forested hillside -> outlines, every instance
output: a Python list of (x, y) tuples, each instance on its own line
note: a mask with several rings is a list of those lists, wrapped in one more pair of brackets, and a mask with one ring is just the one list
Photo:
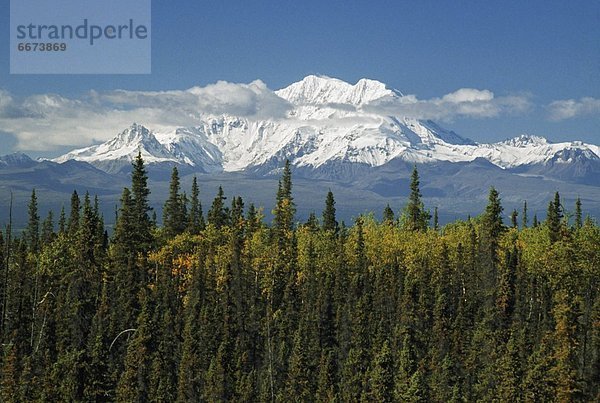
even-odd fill
[(211, 206), (200, 206), (197, 180), (191, 189), (181, 189), (176, 168), (173, 172), (169, 199), (165, 201), (161, 227), (148, 205), (147, 172), (140, 156), (134, 162), (131, 185), (123, 191), (114, 234), (109, 237), (93, 196), (73, 194), (70, 209), (41, 219), (34, 190), (29, 206), (29, 227), (20, 235), (7, 228), (0, 236), (1, 356), (0, 401), (16, 401), (249, 401), (383, 402), (388, 401), (600, 401), (600, 227), (585, 216), (585, 205), (563, 206), (559, 194), (549, 202), (547, 218), (527, 217), (526, 202), (522, 211), (504, 215), (499, 194), (491, 187), (488, 205), (480, 216), (438, 227), (436, 210), (429, 211), (421, 200), (418, 174), (414, 169), (408, 205), (385, 207), (382, 222), (365, 215), (346, 225), (336, 220), (334, 194), (323, 195), (323, 209), (304, 223), (296, 222), (290, 167), (287, 163), (279, 184), (273, 222), (265, 223), (261, 209), (245, 205), (241, 197), (227, 198), (221, 188)]

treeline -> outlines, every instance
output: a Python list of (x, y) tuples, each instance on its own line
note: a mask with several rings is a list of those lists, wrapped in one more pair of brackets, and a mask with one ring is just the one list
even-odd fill
[(113, 236), (106, 233), (97, 200), (73, 194), (69, 213), (61, 211), (56, 227), (51, 214), (42, 221), (38, 215), (36, 194), (32, 192), (27, 230), (17, 238), (10, 230), (0, 234), (1, 360), (0, 399), (4, 401), (172, 402), (227, 401), (375, 402), (398, 401), (600, 401), (600, 227), (589, 218), (583, 219), (579, 201), (573, 217), (566, 214), (558, 194), (549, 203), (547, 219), (530, 224), (525, 210), (512, 213), (506, 226), (498, 193), (492, 187), (487, 207), (480, 216), (439, 227), (435, 210), (431, 215), (422, 202), (417, 171), (413, 172), (409, 202), (397, 215), (387, 205), (380, 223), (371, 216), (359, 216), (350, 228), (337, 220), (333, 193), (326, 195), (322, 216), (311, 215), (307, 223), (296, 223), (290, 166), (286, 163), (279, 185), (271, 225), (267, 225), (260, 210), (236, 197), (228, 201), (221, 188), (205, 216), (196, 179), (188, 196), (180, 187), (177, 169), (173, 170), (169, 198), (165, 203), (161, 228), (148, 205), (147, 173), (140, 155), (133, 163), (131, 187), (124, 189)]

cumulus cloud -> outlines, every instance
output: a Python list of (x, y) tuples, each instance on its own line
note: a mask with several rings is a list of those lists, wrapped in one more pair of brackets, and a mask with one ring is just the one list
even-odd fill
[[(239, 84), (222, 81), (202, 87), (193, 87), (186, 90), (156, 91), (139, 91), (119, 90), (99, 92), (93, 90), (79, 98), (69, 98), (55, 94), (37, 94), (20, 99), (0, 89), (0, 128), (17, 139), (17, 148), (23, 150), (48, 151), (61, 148), (86, 146), (108, 140), (135, 121), (157, 131), (163, 131), (198, 125), (205, 115), (232, 115), (256, 119), (278, 119), (295, 118), (288, 112), (294, 107), (270, 89), (262, 81), (258, 80), (247, 84)], [(496, 97), (492, 91), (469, 88), (464, 88), (437, 98), (422, 100), (413, 95), (385, 97), (357, 108), (370, 113), (413, 117), (422, 119), (451, 120), (457, 118), (488, 118), (506, 114), (526, 112), (530, 107), (529, 97), (521, 95)], [(350, 116), (346, 112), (356, 110), (357, 106), (345, 104), (331, 104), (326, 106), (340, 112), (339, 116)], [(333, 119), (338, 115), (334, 114), (323, 118)]]
[(443, 96), (424, 100), (419, 99), (414, 95), (407, 95), (400, 97), (387, 97), (374, 101), (365, 107), (369, 112), (412, 117), (422, 119), (432, 119), (450, 121), (456, 118), (491, 118), (506, 114), (518, 114), (526, 112), (531, 108), (530, 95), (515, 95), (496, 97), (492, 91), (469, 88), (462, 88)]
[(494, 93), (488, 90), (481, 90), (470, 88), (462, 88), (454, 92), (447, 94), (442, 97), (442, 101), (453, 103), (473, 102), (482, 101), (490, 101), (494, 99)]
[(548, 109), (550, 120), (559, 121), (573, 118), (586, 115), (595, 115), (600, 116), (600, 99), (589, 97), (585, 97), (578, 100), (571, 99), (565, 100), (558, 100), (551, 103), (547, 106), (547, 111)]
[(33, 95), (20, 100), (16, 99), (9, 93), (0, 89), (0, 125), (3, 131), (14, 135), (17, 140), (17, 148), (24, 150), (45, 151), (67, 146), (84, 146), (108, 140), (133, 122), (138, 122), (158, 131), (197, 125), (206, 114), (218, 115), (227, 114), (257, 119), (272, 118), (276, 119), (283, 118), (292, 105), (278, 96), (261, 81), (255, 81), (249, 84), (237, 84), (221, 81), (204, 87), (194, 87), (187, 90), (161, 91), (133, 91), (119, 90), (104, 92), (91, 91), (79, 99), (66, 98), (55, 94), (45, 94)]

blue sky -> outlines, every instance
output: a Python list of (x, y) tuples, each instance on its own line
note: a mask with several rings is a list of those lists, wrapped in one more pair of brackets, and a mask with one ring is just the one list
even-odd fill
[[(461, 88), (471, 88), (492, 91), (495, 97), (519, 97), (527, 100), (528, 106), (516, 112), (502, 113), (489, 117), (473, 116), (448, 117), (441, 125), (481, 142), (502, 140), (523, 133), (542, 135), (552, 140), (582, 140), (598, 144), (600, 139), (600, 2), (596, 1), (340, 1), (152, 1), (152, 75), (9, 75), (9, 0), (2, 0), (0, 7), (0, 62), (0, 107), (8, 102), (21, 103), (31, 97), (50, 93), (75, 102), (94, 93), (105, 93), (120, 89), (135, 91), (184, 90), (194, 86), (205, 86), (221, 80), (234, 83), (249, 83), (259, 78), (271, 89), (279, 89), (310, 74), (324, 74), (353, 83), (363, 77), (375, 79), (424, 100), (440, 98)], [(21, 149), (40, 155), (53, 155), (69, 148), (70, 144), (34, 145), (39, 125), (29, 129), (19, 124), (8, 132), (0, 116), (0, 153)], [(92, 140), (104, 139), (99, 135)]]

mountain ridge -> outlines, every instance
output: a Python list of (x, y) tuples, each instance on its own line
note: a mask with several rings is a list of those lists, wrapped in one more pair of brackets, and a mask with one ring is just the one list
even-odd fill
[(384, 165), (397, 158), (411, 163), (454, 162), (469, 162), (482, 158), (503, 169), (517, 169), (522, 173), (534, 166), (538, 172), (546, 165), (579, 164), (584, 167), (575, 171), (588, 175), (600, 162), (599, 146), (578, 141), (553, 143), (540, 136), (524, 134), (496, 143), (478, 143), (445, 129), (433, 121), (373, 112), (368, 106), (383, 99), (404, 97), (400, 91), (388, 88), (385, 84), (375, 80), (361, 79), (355, 85), (331, 77), (311, 75), (273, 93), (293, 105), (285, 118), (259, 119), (228, 115), (205, 115), (199, 124), (192, 127), (179, 127), (169, 131), (155, 132), (136, 122), (105, 143), (71, 151), (55, 159), (58, 163), (70, 160), (85, 161), (107, 172), (117, 172), (127, 166), (139, 151), (149, 164), (180, 164), (204, 173), (247, 171), (269, 173), (268, 167), (275, 167), (288, 158), (295, 167), (302, 167), (306, 171), (335, 163), (352, 163), (375, 167)]

